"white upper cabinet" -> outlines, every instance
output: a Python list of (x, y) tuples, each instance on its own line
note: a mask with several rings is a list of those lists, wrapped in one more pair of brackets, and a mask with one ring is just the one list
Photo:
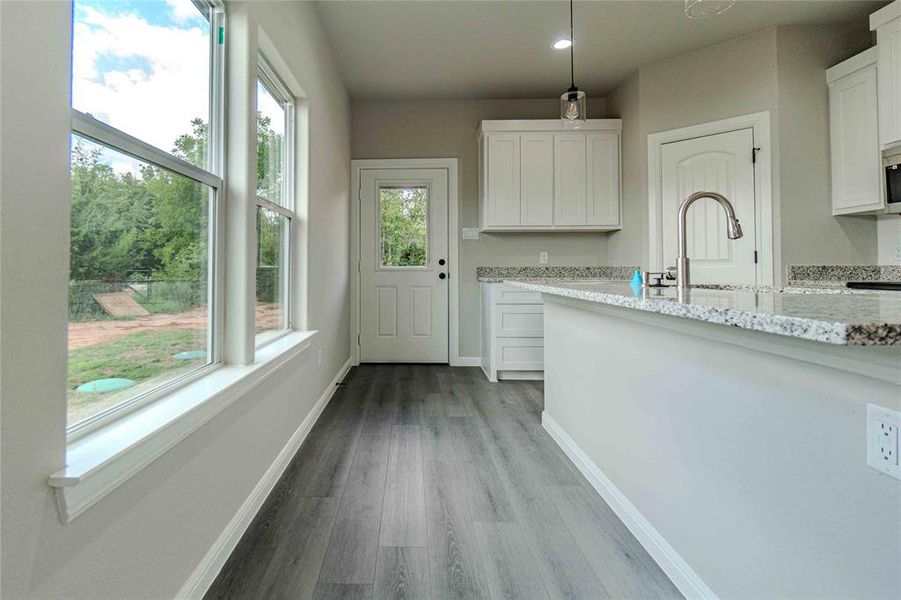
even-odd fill
[(587, 190), (587, 221), (588, 225), (607, 226), (617, 226), (620, 222), (620, 139), (619, 133), (592, 132), (587, 134), (587, 161), (588, 167)]
[(481, 174), (481, 230), (486, 231), (601, 231), (620, 229), (620, 151), (621, 121), (617, 119), (591, 119), (578, 130), (567, 129), (557, 120), (501, 121), (483, 121), (480, 131)]
[(486, 161), (486, 188), (491, 191), (486, 197), (487, 216), (491, 222), (501, 226), (519, 226), (521, 221), (520, 207), (521, 203), (520, 182), (520, 135), (513, 133), (494, 133), (487, 136), (486, 141), (487, 151), (485, 155)]
[(580, 132), (554, 133), (554, 225), (585, 225), (587, 221), (587, 194), (587, 173), (586, 134)]
[(552, 133), (536, 132), (520, 134), (521, 161), (520, 166), (520, 226), (553, 226), (554, 186), (554, 138)]
[(881, 210), (884, 206), (884, 196), (882, 190), (877, 93), (877, 48), (872, 48), (827, 70), (827, 79), (829, 91), (832, 203), (834, 215), (851, 214)]
[(870, 15), (870, 29), (877, 31), (879, 113), (880, 125), (880, 141), (883, 148), (901, 143), (901, 0), (897, 0)]

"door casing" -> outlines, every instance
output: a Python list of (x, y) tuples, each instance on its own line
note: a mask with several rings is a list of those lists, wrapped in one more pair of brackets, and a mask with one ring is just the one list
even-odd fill
[(351, 246), (350, 261), (351, 299), (351, 324), (350, 339), (352, 364), (360, 365), (360, 347), (359, 343), (360, 327), (360, 263), (361, 257), (360, 234), (360, 192), (362, 171), (368, 169), (443, 169), (447, 170), (448, 192), (447, 196), (448, 216), (448, 345), (448, 357), (450, 366), (479, 366), (479, 357), (461, 357), (459, 350), (459, 263), (458, 190), (458, 160), (454, 158), (440, 159), (360, 159), (351, 161)]
[(782, 270), (776, 267), (781, 263), (778, 215), (774, 215), (773, 206), (772, 165), (773, 155), (770, 130), (770, 111), (756, 113), (657, 133), (648, 135), (648, 270), (660, 272), (668, 265), (663, 265), (662, 226), (662, 148), (663, 144), (734, 131), (749, 128), (753, 129), (754, 144), (757, 148), (755, 168), (756, 224), (755, 238), (759, 241), (758, 249), (757, 280), (760, 285), (782, 285)]

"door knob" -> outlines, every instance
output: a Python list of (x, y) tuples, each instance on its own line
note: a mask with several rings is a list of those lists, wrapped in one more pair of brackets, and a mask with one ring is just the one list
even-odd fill
[(439, 259), (438, 264), (443, 266), (443, 265), (447, 264), (446, 263), (445, 259), (441, 258), (443, 259)]
[(443, 273), (439, 273), (439, 279), (445, 279), (447, 277), (446, 273), (442, 272)]

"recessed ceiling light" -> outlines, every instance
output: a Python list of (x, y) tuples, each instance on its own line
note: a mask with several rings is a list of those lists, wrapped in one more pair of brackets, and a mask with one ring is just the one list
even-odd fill
[(572, 45), (572, 41), (567, 38), (561, 38), (553, 43), (553, 48), (559, 50), (563, 50), (568, 48)]

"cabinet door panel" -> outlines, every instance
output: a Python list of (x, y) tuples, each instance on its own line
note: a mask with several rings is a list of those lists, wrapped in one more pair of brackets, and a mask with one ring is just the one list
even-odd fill
[(554, 225), (585, 225), (587, 221), (587, 212), (586, 189), (587, 184), (586, 169), (586, 135), (580, 132), (554, 134), (554, 161), (555, 165), (554, 198)]
[(879, 98), (880, 140), (883, 146), (901, 142), (901, 18), (898, 18), (878, 28), (877, 32), (879, 91)]
[(521, 163), (520, 175), (521, 179), (521, 188), (520, 221), (522, 225), (541, 226), (550, 226), (553, 222), (554, 176), (554, 156), (553, 133), (522, 133), (520, 141)]
[(618, 225), (620, 220), (620, 196), (619, 135), (615, 133), (588, 133), (587, 138), (587, 159), (588, 169), (587, 192), (587, 221), (589, 225)]
[(876, 66), (872, 65), (831, 83), (829, 89), (830, 111), (830, 131), (833, 213), (838, 214), (882, 208), (882, 200), (877, 114), (877, 80)]
[(507, 226), (520, 225), (520, 134), (508, 134), (489, 134), (487, 141), (487, 180), (488, 226)]

